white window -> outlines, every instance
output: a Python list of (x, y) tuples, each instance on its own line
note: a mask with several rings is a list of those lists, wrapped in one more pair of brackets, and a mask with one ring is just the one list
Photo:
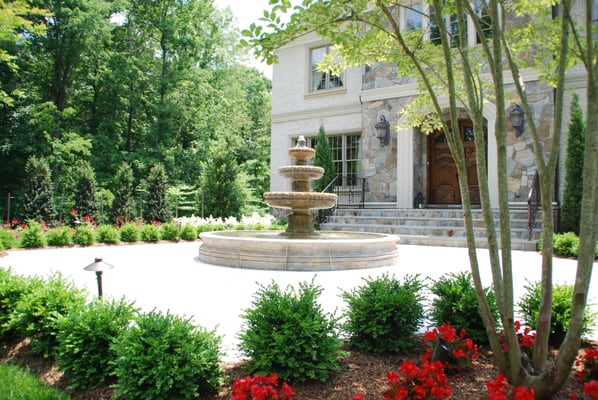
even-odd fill
[(339, 88), (343, 87), (343, 78), (342, 73), (340, 76), (333, 74), (329, 71), (318, 71), (318, 64), (324, 60), (327, 54), (334, 54), (332, 46), (327, 45), (311, 49), (310, 53), (311, 63), (311, 92)]
[(423, 6), (420, 2), (416, 4), (408, 5), (405, 6), (405, 22), (404, 26), (406, 31), (413, 31), (422, 29), (424, 25), (424, 21)]

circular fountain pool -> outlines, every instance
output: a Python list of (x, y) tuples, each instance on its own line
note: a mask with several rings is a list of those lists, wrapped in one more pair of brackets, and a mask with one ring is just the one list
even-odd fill
[(279, 231), (218, 231), (201, 233), (202, 244), (199, 249), (199, 259), (206, 263), (241, 268), (304, 271), (337, 270), (371, 268), (393, 265), (397, 262), (398, 252), (396, 245), (399, 239), (397, 235), (388, 235), (354, 232), (316, 232), (300, 236), (294, 235), (290, 237)]

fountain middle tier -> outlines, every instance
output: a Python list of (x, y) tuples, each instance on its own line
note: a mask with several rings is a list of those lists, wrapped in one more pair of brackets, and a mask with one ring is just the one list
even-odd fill
[(327, 209), (331, 208), (336, 204), (337, 196), (331, 193), (303, 192), (268, 192), (263, 195), (266, 202), (270, 207), (292, 209), (310, 210)]

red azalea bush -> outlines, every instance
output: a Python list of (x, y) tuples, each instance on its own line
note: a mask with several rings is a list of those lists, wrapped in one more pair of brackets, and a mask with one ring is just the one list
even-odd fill
[[(400, 367), (400, 372), (389, 372), (387, 375), (388, 384), (392, 387), (383, 393), (384, 400), (418, 399), (429, 399), (440, 400), (450, 398), (452, 390), (447, 381), (442, 362), (431, 362), (423, 358), (421, 368), (411, 361), (405, 361)], [(359, 400), (359, 397), (353, 398)]]
[(497, 377), (494, 381), (488, 381), (486, 384), (488, 392), (488, 400), (534, 400), (534, 393), (533, 389), (522, 387), (517, 387), (511, 388), (506, 378), (503, 374), (499, 373)]
[(268, 376), (258, 375), (252, 376), (248, 376), (244, 378), (235, 380), (233, 384), (232, 396), (232, 400), (293, 400), (294, 393), (290, 386), (285, 382), (283, 382), (281, 388), (278, 389), (279, 384), (276, 374), (272, 374)]
[[(517, 335), (520, 348), (530, 356), (535, 342), (536, 335), (529, 327), (525, 327), (521, 332), (521, 321), (515, 321), (514, 323), (515, 331)], [(508, 346), (504, 338), (504, 333), (502, 337), (501, 335), (498, 340), (501, 340), (502, 347), (504, 352), (508, 352)]]
[(598, 380), (593, 380), (584, 384), (584, 393), (589, 396), (591, 400), (598, 400)]
[(443, 340), (450, 350), (447, 356), (447, 360), (442, 363), (447, 372), (458, 372), (467, 369), (473, 369), (473, 361), (479, 358), (478, 346), (473, 343), (472, 339), (468, 338), (464, 329), (462, 329), (457, 336), (457, 330), (449, 324), (444, 324), (438, 328), (426, 331), (424, 337), (424, 343), (428, 345), (427, 351), (423, 357), (429, 361), (433, 358), (433, 350), (439, 340)]
[(575, 364), (578, 369), (577, 374), (581, 382), (588, 382), (594, 380), (598, 381), (598, 347), (591, 347), (586, 349), (585, 349), (584, 353), (578, 357)]

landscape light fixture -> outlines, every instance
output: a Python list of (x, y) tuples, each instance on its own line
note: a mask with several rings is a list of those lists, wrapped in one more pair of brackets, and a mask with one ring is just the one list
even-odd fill
[(102, 275), (104, 271), (115, 268), (114, 266), (103, 261), (102, 258), (97, 257), (93, 263), (83, 268), (87, 271), (92, 271), (96, 273), (97, 284), (98, 288), (98, 297), (101, 298), (103, 294), (102, 285)]
[(513, 108), (509, 113), (511, 125), (515, 131), (517, 137), (522, 135), (525, 128), (525, 124), (524, 111), (518, 104), (515, 104)]
[(376, 136), (379, 139), (381, 148), (389, 144), (390, 140), (390, 124), (384, 115), (381, 115), (379, 121), (375, 124)]

